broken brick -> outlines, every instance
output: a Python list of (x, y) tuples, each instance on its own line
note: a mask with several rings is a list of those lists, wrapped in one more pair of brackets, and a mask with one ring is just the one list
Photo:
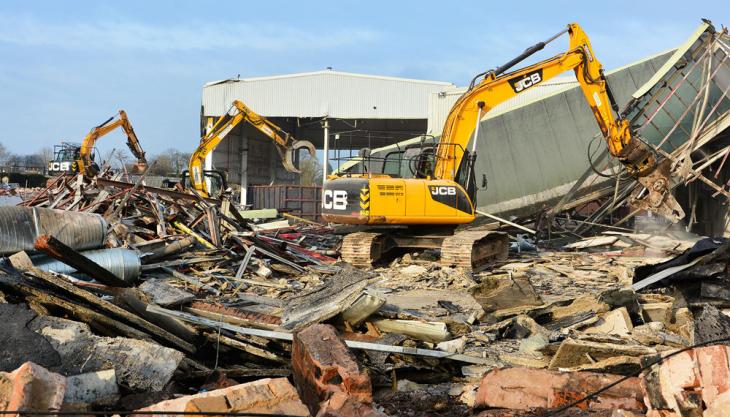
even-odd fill
[(730, 391), (726, 391), (726, 392), (718, 396), (713, 402), (704, 412), (703, 417), (727, 417), (728, 413), (728, 410), (730, 410)]
[[(618, 380), (622, 376), (587, 372), (564, 373), (539, 369), (523, 368), (506, 368), (490, 371), (484, 376), (477, 392), (476, 405), (498, 408), (522, 409), (559, 407), (566, 405)], [(578, 406), (584, 409), (621, 409), (643, 411), (643, 398), (638, 378), (630, 378)]]
[(327, 400), (321, 403), (319, 412), (315, 417), (386, 417), (386, 415), (379, 411), (374, 409), (371, 404), (365, 404), (342, 392), (336, 392)]
[(60, 410), (63, 402), (66, 385), (66, 378), (61, 375), (51, 372), (32, 362), (27, 362), (11, 373), (0, 372), (0, 410), (4, 411), (23, 410), (56, 411)]
[(730, 347), (723, 345), (711, 346), (693, 349), (668, 358), (645, 374), (640, 382), (645, 394), (645, 402), (649, 409), (651, 416), (670, 416), (699, 415), (703, 412), (702, 408), (717, 409), (714, 403), (727, 401), (727, 394), (730, 390)]
[(352, 396), (354, 400), (366, 404), (372, 403), (372, 389), (370, 379), (367, 373), (359, 366), (354, 357), (332, 326), (321, 324), (315, 324), (295, 333), (292, 350), (292, 368), (294, 380), (303, 401), (309, 408), (313, 416), (320, 410), (320, 404), (339, 392)]
[[(267, 378), (237, 385), (230, 387), (178, 398), (161, 402), (136, 411), (168, 411), (175, 412), (198, 411), (208, 411), (225, 413), (242, 412), (265, 414), (283, 414), (297, 416), (310, 416), (307, 408), (300, 400), (296, 390), (286, 378)], [(138, 417), (145, 417), (141, 414), (132, 415)]]

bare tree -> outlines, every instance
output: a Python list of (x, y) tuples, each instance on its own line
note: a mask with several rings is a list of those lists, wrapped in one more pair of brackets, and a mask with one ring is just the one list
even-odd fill
[(10, 155), (10, 154), (4, 144), (0, 143), (0, 164), (4, 164)]
[(299, 167), (301, 172), (300, 175), (300, 184), (308, 186), (316, 185), (320, 185), (322, 182), (323, 173), (321, 164), (317, 158), (313, 158), (308, 155), (303, 155), (300, 160)]
[(53, 160), (54, 156), (53, 148), (49, 146), (45, 146), (40, 149), (37, 153), (38, 157), (42, 162), (43, 168), (43, 172), (46, 173), (48, 166), (49, 161)]
[[(157, 175), (170, 175), (175, 173), (173, 165), (173, 159), (170, 154), (164, 152), (157, 155), (148, 161), (151, 168), (150, 174)], [(157, 162), (155, 163), (153, 167), (153, 162)]]
[(170, 173), (179, 174), (184, 170), (188, 168), (191, 153), (183, 152), (173, 148), (170, 148), (164, 152), (170, 156), (172, 172)]

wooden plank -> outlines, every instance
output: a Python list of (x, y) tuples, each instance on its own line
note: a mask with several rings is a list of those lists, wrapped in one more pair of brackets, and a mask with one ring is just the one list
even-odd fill
[(186, 259), (181, 259), (157, 263), (151, 264), (142, 265), (141, 268), (142, 271), (146, 271), (156, 269), (163, 269), (168, 268), (171, 266), (187, 265), (190, 264), (206, 262), (211, 262), (220, 261), (226, 258), (223, 256), (216, 256), (214, 257), (201, 257)]
[(198, 338), (198, 333), (192, 328), (181, 321), (164, 315), (160, 315), (148, 312), (146, 309), (149, 304), (143, 301), (135, 289), (124, 289), (119, 291), (118, 298), (138, 314), (148, 321), (164, 329), (190, 343), (195, 343)]
[(34, 268), (34, 269), (25, 273), (50, 285), (73, 295), (89, 303), (104, 312), (123, 319), (133, 325), (152, 335), (159, 340), (170, 344), (182, 350), (192, 353), (196, 351), (195, 346), (187, 342), (159, 327), (113, 304), (98, 297), (93, 294), (49, 273)]
[(216, 295), (220, 295), (220, 291), (207, 284), (206, 284), (194, 277), (178, 272), (171, 268), (167, 267), (161, 267), (164, 271), (170, 274), (174, 277), (182, 280), (191, 284), (196, 287), (212, 293)]
[[(484, 358), (435, 350), (397, 346), (374, 343), (345, 340), (345, 344), (350, 348), (419, 356), (449, 359), (472, 364), (494, 364), (494, 359)], [(246, 328), (216, 321), (200, 317), (187, 313), (165, 309), (151, 305), (147, 310), (161, 314), (167, 314), (195, 324), (216, 329), (219, 328), (246, 335), (252, 335), (277, 340), (293, 341), (293, 333)]]
[(197, 316), (204, 317), (209, 319), (245, 327), (259, 328), (269, 330), (276, 330), (279, 328), (277, 325), (249, 320), (243, 318), (211, 311), (207, 311), (202, 309), (189, 307), (185, 307), (183, 311), (193, 314)]
[(48, 235), (41, 235), (36, 240), (34, 245), (36, 250), (42, 251), (52, 257), (74, 268), (78, 271), (85, 274), (106, 285), (117, 287), (129, 287), (130, 283), (126, 282), (115, 275), (111, 272), (52, 236)]
[(237, 349), (239, 349), (249, 354), (271, 361), (279, 363), (288, 363), (289, 361), (270, 352), (239, 340), (215, 333), (208, 332), (204, 335), (212, 342), (215, 343), (219, 342), (224, 345)]
[[(242, 219), (254, 219), (258, 218), (263, 219), (275, 218), (278, 217), (278, 211), (275, 209), (259, 209), (255, 210), (249, 210), (237, 211)], [(236, 210), (233, 207), (232, 210)]]
[(177, 221), (172, 222), (173, 226), (185, 233), (194, 237), (200, 243), (204, 246), (210, 249), (217, 249), (217, 247), (213, 244), (188, 227)]

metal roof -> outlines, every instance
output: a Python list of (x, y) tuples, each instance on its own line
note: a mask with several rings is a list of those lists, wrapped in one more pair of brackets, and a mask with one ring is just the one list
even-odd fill
[(219, 116), (228, 111), (233, 100), (240, 99), (257, 112), (268, 117), (326, 117), (348, 119), (428, 119), (428, 98), (431, 93), (455, 87), (452, 83), (444, 82), (359, 74), (327, 70), (265, 77), (232, 79), (208, 83), (204, 86), (202, 96), (203, 116)]

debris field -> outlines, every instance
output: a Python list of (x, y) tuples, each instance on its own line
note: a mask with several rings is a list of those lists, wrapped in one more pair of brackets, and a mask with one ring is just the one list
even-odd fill
[(476, 271), (442, 265), (435, 251), (398, 253), (366, 271), (338, 261), (341, 231), (274, 210), (241, 210), (227, 201), (206, 199), (190, 194), (98, 177), (92, 180), (63, 176), (19, 205), (0, 207), (2, 265), (0, 293), (2, 355), (0, 379), (0, 406), (3, 410), (154, 411), (199, 411), (263, 413), (293, 415), (452, 415), (517, 416), (550, 415), (570, 406), (564, 415), (629, 416), (723, 416), (730, 407), (730, 328), (729, 241), (676, 232), (656, 234), (609, 232), (558, 247), (514, 245), (509, 257)]
[[(730, 241), (727, 203), (729, 140), (730, 36), (704, 19), (700, 27), (633, 96), (622, 112), (581, 29), (573, 22), (562, 33), (580, 46), (520, 71), (506, 71), (546, 45), (541, 41), (501, 67), (478, 75), (449, 112), (439, 147), (422, 146), (406, 163), (413, 177), (373, 172), (372, 149), (363, 148), (351, 172), (337, 170), (316, 187), (319, 197), (294, 199), (322, 206), (312, 214), (327, 224), (297, 216), (289, 206), (257, 208), (236, 204), (227, 185), (215, 187), (203, 178), (206, 157), (243, 118), (273, 139), (287, 171), (295, 173), (292, 150), (305, 149), (315, 158), (314, 144), (297, 140), (236, 100), (237, 111), (212, 121), (182, 180), (169, 188), (149, 187), (147, 163), (138, 177), (112, 172), (110, 168), (65, 172), (50, 179), (45, 188), (0, 190), (6, 204), (0, 210), (0, 415), (185, 415), (550, 417), (554, 416), (647, 417), (730, 417)], [(563, 172), (554, 187), (507, 201), (497, 216), (475, 198), (487, 183), (486, 174), (475, 170), (477, 137), (465, 152), (486, 111), (559, 70), (572, 69), (599, 125), (607, 147), (595, 161), (588, 151), (590, 169), (571, 183)], [(508, 83), (514, 91), (486, 101), (481, 95)], [(328, 176), (328, 124), (324, 118), (324, 176)], [(670, 224), (688, 216), (684, 227)]]

